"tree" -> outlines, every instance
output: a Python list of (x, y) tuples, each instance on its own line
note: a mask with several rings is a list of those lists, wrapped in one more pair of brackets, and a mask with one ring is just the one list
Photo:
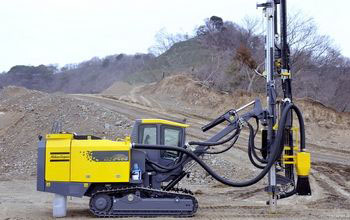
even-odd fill
[(323, 35), (319, 33), (318, 28), (313, 18), (307, 16), (300, 11), (295, 11), (288, 15), (287, 33), (288, 41), (291, 51), (291, 61), (292, 71), (295, 73), (299, 73), (301, 70), (306, 69), (316, 64), (321, 65), (327, 62), (331, 62), (337, 59), (340, 55), (339, 49), (334, 46), (331, 38), (327, 35)]
[(196, 37), (202, 41), (206, 45), (210, 47), (215, 48), (222, 51), (229, 50), (234, 50), (240, 43), (241, 38), (240, 31), (240, 27), (236, 24), (232, 22), (227, 21), (223, 22), (222, 18), (213, 15), (210, 19), (206, 19), (204, 25), (199, 26), (196, 30)]
[(156, 33), (155, 38), (155, 45), (154, 45), (148, 49), (148, 52), (155, 55), (156, 56), (158, 56), (168, 50), (176, 43), (190, 39), (190, 36), (187, 34), (181, 34), (179, 33), (175, 34), (171, 34), (167, 32), (165, 28), (162, 28)]
[(248, 79), (249, 83), (247, 89), (248, 93), (252, 91), (252, 87), (257, 75), (256, 74), (254, 71), (258, 66), (258, 65), (255, 59), (252, 57), (251, 50), (244, 45), (242, 44), (237, 50), (234, 59), (237, 60), (240, 65), (240, 71), (241, 71), (245, 74)]
[(107, 68), (108, 67), (110, 63), (110, 59), (106, 57), (107, 58), (104, 58), (102, 62), (102, 66), (103, 68)]
[[(334, 46), (330, 36), (320, 34), (317, 26), (313, 19), (304, 15), (299, 10), (288, 15), (288, 41), (291, 52), (290, 60), (293, 74), (297, 74), (302, 71), (317, 71), (318, 68), (322, 66), (341, 66), (344, 62), (339, 51), (339, 49)], [(239, 30), (241, 35), (239, 48), (236, 48), (233, 62), (238, 62), (240, 69), (240, 73), (245, 75), (249, 82), (247, 87), (247, 91), (252, 91), (252, 86), (257, 78), (255, 72), (256, 68), (262, 66), (264, 63), (264, 47), (262, 32), (258, 29), (259, 23), (258, 19), (250, 17), (245, 17)]]
[(205, 24), (198, 27), (196, 31), (196, 35), (198, 36), (202, 36), (209, 35), (213, 33), (220, 32), (224, 30), (225, 29), (223, 20), (221, 17), (215, 16), (211, 16), (211, 18), (205, 19)]

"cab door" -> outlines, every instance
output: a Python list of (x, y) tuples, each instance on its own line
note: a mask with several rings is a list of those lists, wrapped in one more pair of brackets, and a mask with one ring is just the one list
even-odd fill
[[(142, 144), (153, 145), (163, 145), (172, 146), (183, 147), (185, 143), (185, 127), (173, 125), (157, 123), (154, 124), (148, 123), (143, 124), (142, 121), (136, 121), (132, 133), (131, 137), (133, 142)], [(149, 160), (159, 163), (162, 165), (168, 165), (178, 158), (180, 155), (177, 151), (161, 150), (144, 150), (146, 153)]]
[[(142, 124), (138, 126), (138, 138), (137, 143), (151, 145), (159, 145), (160, 143), (159, 126), (155, 124)], [(158, 162), (160, 157), (159, 152), (159, 150), (144, 150), (147, 154), (149, 160)]]
[[(160, 143), (161, 145), (172, 146), (183, 147), (184, 143), (185, 143), (184, 136), (184, 129), (180, 127), (177, 127), (165, 125), (161, 125), (160, 128)], [(161, 150), (160, 153), (160, 158), (163, 160), (170, 160), (172, 161), (177, 159), (179, 155), (179, 152), (177, 151), (165, 150)]]

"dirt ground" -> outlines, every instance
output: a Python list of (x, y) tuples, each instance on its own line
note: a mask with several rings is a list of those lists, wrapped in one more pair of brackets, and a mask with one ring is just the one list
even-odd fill
[[(305, 198), (291, 198), (283, 201), (279, 201), (277, 213), (271, 213), (265, 204), (266, 194), (263, 192), (262, 185), (256, 188), (241, 189), (225, 187), (221, 185), (211, 185), (209, 188), (204, 185), (190, 185), (188, 187), (197, 192), (196, 196), (199, 202), (199, 209), (194, 217), (189, 219), (256, 219), (260, 218), (273, 219), (350, 219), (349, 206), (341, 205), (341, 201), (334, 197), (334, 201), (329, 201), (317, 195)], [(53, 194), (36, 192), (35, 187), (36, 182), (34, 178), (27, 180), (14, 180), (0, 181), (0, 219), (52, 219), (52, 204)], [(66, 219), (80, 219), (95, 218), (88, 210), (88, 198), (74, 198), (68, 198), (68, 211)], [(315, 179), (312, 178), (313, 190), (315, 190)], [(175, 219), (173, 218), (156, 218), (159, 219)], [(328, 206), (328, 204), (333, 204), (333, 206)]]
[[(312, 189), (312, 197), (294, 196), (290, 198), (278, 201), (278, 208), (275, 213), (271, 213), (266, 203), (268, 196), (264, 189), (266, 185), (266, 178), (257, 184), (247, 188), (233, 188), (225, 186), (207, 177), (203, 178), (204, 173), (199, 166), (192, 167), (193, 177), (185, 180), (180, 185), (192, 190), (199, 202), (199, 209), (195, 217), (190, 219), (255, 219), (259, 218), (276, 219), (350, 219), (350, 133), (346, 118), (338, 126), (332, 125), (325, 126), (323, 121), (314, 124), (312, 117), (322, 111), (330, 115), (336, 114), (330, 110), (318, 110), (312, 113), (312, 104), (305, 104), (308, 108), (305, 113), (310, 115), (307, 124), (307, 148), (312, 152), (312, 171), (310, 177), (310, 181)], [(154, 92), (146, 93), (143, 86), (132, 87), (128, 85), (115, 85), (117, 89), (110, 88), (107, 93), (99, 95), (66, 95), (69, 99), (88, 106), (96, 106), (131, 121), (137, 118), (170, 118), (179, 120), (186, 118), (189, 125), (187, 140), (206, 139), (218, 131), (220, 127), (207, 133), (201, 133), (200, 127), (207, 123), (212, 116), (208, 114), (198, 114), (210, 110), (201, 108), (207, 104), (196, 103), (191, 105), (185, 98), (181, 101), (175, 98), (171, 99), (169, 93), (163, 91), (164, 95)], [(0, 175), (0, 219), (50, 219), (52, 215), (52, 204), (53, 194), (36, 192), (36, 181), (34, 175), (21, 175), (17, 176)], [(236, 148), (219, 157), (207, 158), (216, 171), (228, 178), (239, 180), (251, 177), (257, 172), (248, 161), (246, 153), (248, 133), (243, 131)], [(68, 214), (67, 219), (80, 219), (93, 218), (88, 209), (88, 198), (70, 198), (68, 202)], [(4, 119), (4, 115), (0, 114), (0, 125), (7, 127), (9, 122)], [(249, 96), (235, 102), (248, 102)], [(335, 115), (332, 119), (336, 124), (337, 117), (347, 117)], [(0, 132), (4, 132), (5, 127), (0, 127)], [(12, 113), (14, 118), (22, 116)], [(181, 107), (176, 109), (172, 102)], [(212, 111), (220, 111), (216, 109)]]

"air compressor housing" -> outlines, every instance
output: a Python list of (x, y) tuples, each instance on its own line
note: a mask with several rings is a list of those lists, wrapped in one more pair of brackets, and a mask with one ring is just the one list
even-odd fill
[[(57, 193), (64, 195), (77, 196), (82, 197), (92, 183), (130, 183), (131, 144), (129, 136), (123, 141), (104, 140), (94, 136), (88, 135), (77, 135), (66, 133), (60, 134), (47, 134), (46, 137), (39, 142), (38, 155), (38, 170), (37, 189), (41, 191)], [(141, 166), (142, 161), (138, 161)]]

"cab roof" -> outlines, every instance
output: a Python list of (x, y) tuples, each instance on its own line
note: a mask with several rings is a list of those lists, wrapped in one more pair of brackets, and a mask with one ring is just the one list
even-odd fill
[(179, 127), (186, 128), (190, 126), (187, 124), (172, 121), (163, 119), (141, 119), (141, 123), (144, 124), (161, 124), (174, 126)]

